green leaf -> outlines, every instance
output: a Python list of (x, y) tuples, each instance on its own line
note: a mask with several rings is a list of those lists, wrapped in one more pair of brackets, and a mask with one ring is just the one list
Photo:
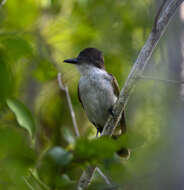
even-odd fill
[(66, 141), (67, 142), (70, 144), (74, 144), (76, 139), (73, 135), (71, 129), (67, 128), (68, 127), (63, 127), (62, 130), (63, 137)]
[(5, 49), (9, 49), (8, 50), (7, 54), (9, 58), (10, 58), (14, 61), (22, 57), (31, 56), (33, 52), (32, 53), (32, 48), (27, 40), (24, 39), (16, 35), (6, 35), (6, 34), (1, 36), (1, 42), (5, 48)]
[(21, 127), (22, 127), (28, 131), (32, 138), (34, 136), (36, 125), (35, 127), (35, 122), (31, 113), (27, 107), (22, 103), (19, 101), (15, 99), (11, 98), (12, 99), (7, 99), (7, 104), (10, 109), (15, 113), (17, 120), (17, 121)]
[(10, 72), (8, 69), (7, 65), (4, 60), (2, 55), (0, 53), (0, 102), (4, 102), (9, 95), (11, 94), (12, 86), (12, 82)]
[(4, 125), (0, 125), (0, 163), (1, 167), (0, 172), (0, 179), (1, 181), (5, 181), (7, 184), (5, 187), (4, 184), (0, 182), (0, 189), (12, 189), (16, 190), (20, 189), (23, 190), (27, 190), (26, 186), (24, 185), (24, 181), (22, 180), (22, 176), (26, 176), (29, 168), (31, 168), (35, 167), (36, 162), (38, 158), (36, 153), (30, 146), (29, 141), (26, 136), (21, 132), (24, 132), (18, 129), (19, 128), (14, 128), (11, 126)]
[(59, 166), (57, 167), (61, 167), (67, 165), (71, 161), (73, 157), (71, 153), (69, 152), (68, 152), (62, 148), (60, 147), (55, 147), (51, 149), (46, 153), (46, 159), (53, 163), (53, 164)]
[[(68, 152), (64, 149), (61, 147), (57, 146), (50, 149), (45, 153), (40, 161), (38, 168), (38, 173), (41, 180), (45, 183), (50, 186), (54, 186), (59, 183), (57, 182), (63, 179), (61, 179), (61, 174), (66, 171), (66, 169), (69, 165), (71, 162), (73, 158), (73, 154), (70, 152)], [(59, 185), (61, 185), (60, 182)]]
[(119, 148), (118, 141), (108, 137), (101, 137), (103, 138), (93, 139), (92, 140), (86, 139), (80, 139), (78, 140), (74, 150), (75, 154), (75, 158), (80, 162), (88, 161), (91, 162), (102, 161), (100, 160), (105, 159), (113, 156), (115, 151), (116, 152)]

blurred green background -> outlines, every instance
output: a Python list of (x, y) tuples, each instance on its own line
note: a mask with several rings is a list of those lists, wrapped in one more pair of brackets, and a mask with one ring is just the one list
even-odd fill
[[(138, 190), (151, 189), (183, 189), (184, 185), (182, 181), (184, 174), (181, 165), (184, 156), (182, 148), (183, 138), (183, 116), (182, 85), (165, 83), (155, 80), (140, 80), (133, 93), (126, 108), (126, 117), (128, 129), (128, 133), (117, 142), (105, 139), (94, 140), (96, 130), (88, 120), (77, 98), (77, 85), (79, 78), (79, 72), (71, 65), (63, 63), (64, 59), (74, 57), (83, 49), (87, 47), (95, 47), (104, 52), (106, 70), (116, 76), (121, 89), (133, 64), (151, 29), (155, 14), (160, 4), (160, 0), (139, 0), (135, 1), (125, 0), (35, 0), (7, 0), (0, 8), (0, 189), (13, 190), (24, 190), (74, 189), (83, 169), (90, 163), (97, 164), (108, 177), (114, 186), (124, 189), (134, 189)], [(166, 79), (182, 80), (182, 62), (183, 58), (182, 49), (183, 24), (182, 18), (178, 11), (151, 59), (144, 73), (145, 75)], [(65, 94), (59, 89), (57, 78), (57, 72), (61, 72), (63, 83), (68, 86), (81, 137), (86, 137), (76, 140), (75, 134)], [(118, 157), (113, 153), (121, 145), (127, 145), (132, 151), (129, 161)], [(89, 189), (105, 189), (107, 186), (97, 172)]]

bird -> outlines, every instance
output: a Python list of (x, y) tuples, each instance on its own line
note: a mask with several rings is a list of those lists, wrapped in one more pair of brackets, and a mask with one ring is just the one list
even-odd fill
[[(116, 78), (111, 74), (106, 71), (104, 63), (104, 57), (102, 52), (96, 48), (89, 47), (82, 50), (76, 58), (69, 59), (65, 59), (64, 62), (67, 63), (74, 64), (77, 68), (80, 74), (80, 77), (78, 85), (78, 98), (84, 109), (90, 122), (97, 128), (97, 132), (96, 136), (103, 131), (104, 126), (110, 114), (113, 114), (112, 110), (115, 103), (118, 98), (120, 92), (118, 84)], [(123, 111), (122, 114), (119, 125), (121, 130), (121, 134), (124, 134), (126, 131), (126, 127), (125, 114)]]

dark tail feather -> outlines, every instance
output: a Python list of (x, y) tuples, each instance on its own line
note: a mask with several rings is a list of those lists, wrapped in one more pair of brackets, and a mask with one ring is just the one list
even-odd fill
[[(126, 124), (125, 114), (123, 110), (122, 115), (120, 121), (119, 125), (120, 124), (121, 131), (121, 135), (124, 135), (122, 134), (126, 133), (127, 129)], [(126, 157), (128, 159), (130, 155), (130, 150), (125, 147), (121, 148), (119, 148), (121, 149), (117, 151), (117, 154), (121, 157)]]
[(125, 114), (123, 110), (121, 120), (120, 120), (121, 134), (127, 133), (126, 132), (127, 130), (126, 125)]

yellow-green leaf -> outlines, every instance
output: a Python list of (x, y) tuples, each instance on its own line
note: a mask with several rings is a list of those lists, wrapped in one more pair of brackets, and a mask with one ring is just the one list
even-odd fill
[(13, 111), (16, 116), (17, 121), (21, 127), (22, 127), (28, 131), (32, 138), (34, 136), (35, 130), (35, 122), (33, 117), (31, 113), (27, 107), (21, 102), (14, 98), (10, 98), (12, 99), (7, 99), (7, 104), (9, 108)]

